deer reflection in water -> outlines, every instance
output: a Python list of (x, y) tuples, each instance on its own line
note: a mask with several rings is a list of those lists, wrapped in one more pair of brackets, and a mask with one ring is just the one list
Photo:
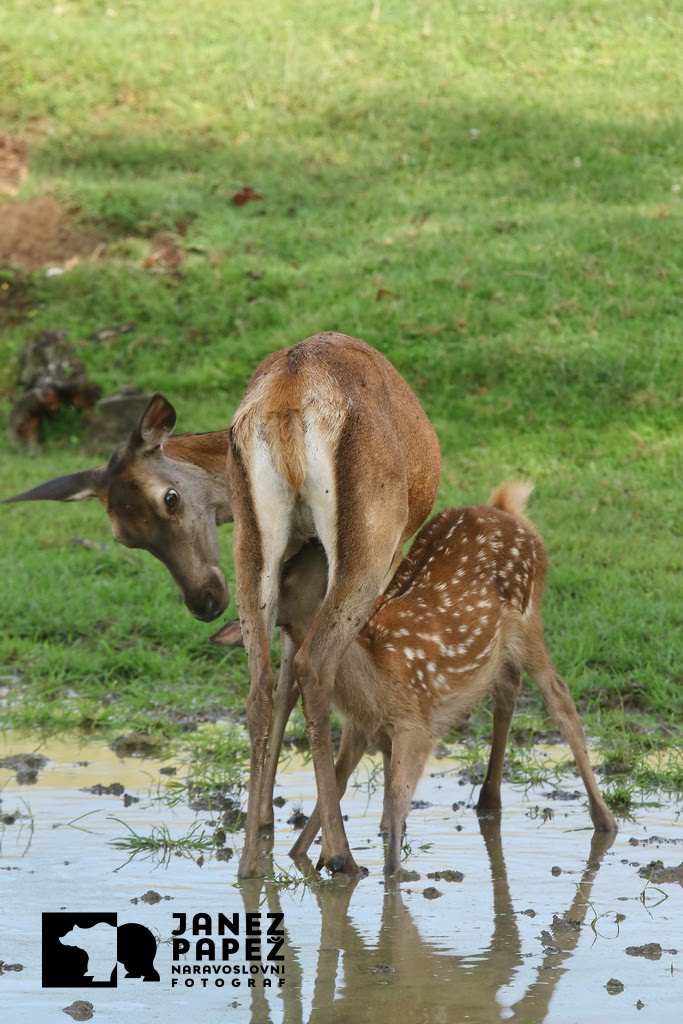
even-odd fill
[[(418, 1024), (451, 1024), (455, 1019), (475, 1024), (494, 1024), (498, 1021), (545, 1021), (553, 995), (578, 944), (589, 905), (592, 887), (604, 856), (614, 841), (613, 833), (593, 833), (589, 855), (569, 908), (549, 916), (552, 944), (546, 944), (533, 981), (514, 1005), (504, 1005), (499, 993), (514, 982), (526, 959), (510, 892), (502, 846), (499, 811), (479, 818), (479, 825), (487, 855), (493, 890), (493, 932), (486, 947), (465, 955), (451, 955), (433, 941), (425, 940), (405, 903), (399, 880), (385, 880), (379, 935), (375, 945), (364, 940), (349, 914), (355, 888), (372, 883), (341, 877), (322, 887), (313, 886), (308, 898), (315, 899), (322, 923), (315, 978), (309, 978), (303, 955), (285, 922), (285, 985), (275, 995), (257, 985), (251, 991), (251, 1024), (347, 1024), (396, 1024), (398, 1020)], [(282, 912), (280, 893), (272, 877), (244, 881), (240, 886), (246, 912), (257, 912), (263, 902), (271, 912)], [(458, 921), (455, 916), (450, 927), (457, 933)], [(313, 991), (310, 1013), (305, 1011)], [(310, 861), (305, 868), (314, 874)]]

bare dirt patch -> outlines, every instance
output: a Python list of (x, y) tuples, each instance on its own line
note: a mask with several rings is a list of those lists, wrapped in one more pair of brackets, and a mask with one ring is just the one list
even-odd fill
[(56, 265), (64, 266), (68, 261), (92, 255), (100, 241), (92, 232), (76, 227), (68, 213), (62, 209), (51, 196), (42, 196), (20, 202), (12, 201), (0, 204), (0, 261), (4, 260), (28, 270), (36, 270), (43, 266)]
[(13, 196), (18, 193), (28, 173), (28, 160), (29, 148), (25, 140), (9, 134), (0, 132), (0, 194)]

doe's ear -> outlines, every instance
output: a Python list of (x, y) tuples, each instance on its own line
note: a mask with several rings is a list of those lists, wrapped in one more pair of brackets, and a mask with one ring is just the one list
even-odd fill
[(233, 648), (240, 647), (244, 647), (244, 645), (239, 618), (226, 624), (216, 633), (210, 637), (210, 641), (216, 644)]
[(78, 501), (93, 497), (101, 497), (105, 484), (106, 469), (103, 467), (70, 474), (50, 480), (20, 494), (4, 500), (4, 503), (39, 500)]
[(176, 412), (171, 403), (161, 394), (157, 393), (152, 398), (133, 436), (136, 446), (149, 450), (160, 447), (173, 431), (176, 423)]

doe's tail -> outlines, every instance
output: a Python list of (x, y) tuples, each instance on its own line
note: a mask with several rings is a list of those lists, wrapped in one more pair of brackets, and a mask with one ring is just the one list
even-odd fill
[(287, 409), (283, 410), (272, 410), (264, 422), (264, 432), (276, 470), (289, 485), (297, 497), (304, 482), (306, 475), (306, 462), (304, 424), (300, 409)]

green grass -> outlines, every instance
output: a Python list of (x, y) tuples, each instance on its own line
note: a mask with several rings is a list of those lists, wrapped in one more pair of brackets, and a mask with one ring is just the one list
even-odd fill
[[(530, 508), (552, 554), (545, 609), (549, 646), (595, 736), (627, 746), (631, 762), (644, 748), (670, 744), (681, 717), (682, 532), (681, 157), (683, 15), (666, 2), (441, 2), (272, 0), (266, 5), (211, 0), (101, 3), (4, 0), (0, 14), (0, 122), (31, 142), (31, 172), (19, 199), (51, 193), (106, 244), (100, 256), (54, 278), (4, 268), (6, 327), (0, 333), (0, 416), (9, 412), (20, 346), (42, 329), (65, 329), (92, 377), (109, 392), (130, 381), (165, 392), (178, 407), (180, 430), (226, 426), (254, 367), (266, 353), (327, 328), (354, 333), (382, 349), (415, 388), (439, 432), (445, 461), (439, 506), (482, 499), (507, 474), (528, 474), (538, 485)], [(88, 551), (69, 542), (76, 536), (107, 543), (109, 527), (100, 507), (18, 506), (0, 510), (3, 620), (0, 655), (9, 701), (4, 721), (22, 729), (88, 728), (106, 735), (134, 728), (173, 739), (196, 718), (243, 712), (246, 688), (245, 654), (208, 647), (208, 629), (191, 620), (163, 567), (141, 552)], [(90, 462), (71, 423), (36, 454), (19, 453), (0, 440), (0, 492), (5, 495)], [(187, 256), (176, 275), (143, 265), (157, 231), (171, 231)], [(95, 330), (131, 320), (136, 329), (101, 344), (88, 339)], [(230, 197), (247, 184), (264, 199), (235, 208)]]

